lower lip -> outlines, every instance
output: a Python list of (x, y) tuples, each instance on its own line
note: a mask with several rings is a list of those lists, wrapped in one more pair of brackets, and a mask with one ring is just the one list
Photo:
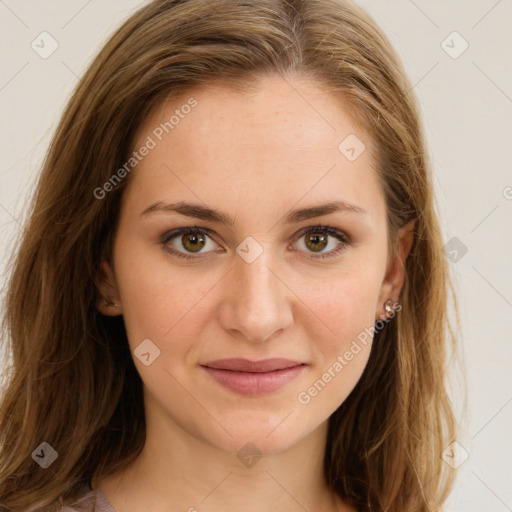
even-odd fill
[(223, 386), (239, 394), (248, 395), (256, 395), (274, 392), (282, 388), (294, 379), (305, 369), (305, 364), (269, 372), (244, 372), (210, 368), (211, 367), (201, 367), (206, 371), (218, 382)]

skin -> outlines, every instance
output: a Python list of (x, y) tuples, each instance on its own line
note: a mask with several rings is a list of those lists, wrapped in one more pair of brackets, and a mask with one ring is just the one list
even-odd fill
[[(388, 299), (398, 301), (404, 278), (404, 264), (412, 243), (412, 225), (405, 226), (399, 233), (396, 258), (388, 260), (385, 200), (374, 168), (372, 142), (366, 132), (349, 117), (347, 105), (307, 77), (266, 76), (259, 81), (257, 93), (236, 92), (219, 84), (196, 89), (157, 107), (140, 128), (134, 147), (139, 148), (156, 127), (193, 96), (199, 103), (133, 170), (124, 195), (114, 244), (113, 267), (103, 261), (101, 271), (104, 281), (100, 293), (116, 303), (99, 309), (105, 315), (123, 315), (132, 352), (148, 337), (160, 350), (160, 355), (147, 367), (135, 356), (134, 361), (144, 385), (147, 440), (140, 458), (122, 473), (93, 482), (93, 488), (100, 488), (117, 511), (255, 511), (354, 510), (329, 493), (322, 471), (329, 416), (340, 406), (359, 380), (369, 357), (372, 338), (308, 404), (299, 403), (297, 394), (308, 390), (350, 347), (359, 334), (385, 315), (384, 304)], [(306, 370), (280, 390), (265, 395), (244, 396), (225, 389), (200, 367), (206, 361), (240, 356), (254, 361), (277, 356), (307, 363)], [(156, 201), (197, 203), (224, 211), (236, 220), (233, 227), (169, 212), (140, 213)], [(337, 212), (291, 224), (281, 222), (290, 210), (342, 199), (361, 206), (367, 213)], [(171, 255), (160, 245), (163, 235), (175, 229), (194, 226), (209, 230), (198, 255), (179, 234), (166, 246), (197, 258), (191, 261)], [(300, 234), (306, 227), (327, 224), (350, 236), (351, 242), (333, 255), (341, 242), (329, 234), (327, 246), (306, 245), (311, 236)], [(349, 161), (337, 147), (350, 134), (356, 134), (367, 148), (355, 161)], [(235, 250), (250, 235), (264, 251), (249, 264)], [(236, 454), (249, 441), (264, 455), (251, 468), (243, 464)], [(332, 254), (321, 260), (317, 254)]]

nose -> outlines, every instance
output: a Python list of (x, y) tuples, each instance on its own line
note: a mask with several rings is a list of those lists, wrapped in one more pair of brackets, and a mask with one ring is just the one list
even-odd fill
[(286, 285), (283, 278), (279, 274), (279, 267), (270, 256), (270, 251), (265, 250), (254, 262), (249, 263), (239, 256), (235, 256), (234, 268), (228, 275), (229, 283), (225, 285), (224, 294), (218, 312), (218, 319), (221, 326), (233, 336), (255, 343), (263, 342), (292, 326), (293, 320), (293, 294)]

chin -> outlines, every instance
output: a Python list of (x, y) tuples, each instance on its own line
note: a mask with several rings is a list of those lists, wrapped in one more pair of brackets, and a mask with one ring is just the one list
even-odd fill
[(215, 428), (216, 433), (221, 431), (220, 436), (211, 437), (214, 427), (203, 435), (208, 435), (209, 443), (225, 451), (239, 455), (239, 451), (259, 452), (263, 455), (276, 454), (287, 450), (298, 443), (315, 429), (316, 425), (309, 426), (305, 418), (299, 419), (296, 411), (291, 407), (279, 413), (272, 413), (257, 411), (241, 412), (226, 419), (223, 423), (224, 428), (229, 432), (230, 436), (221, 428)]

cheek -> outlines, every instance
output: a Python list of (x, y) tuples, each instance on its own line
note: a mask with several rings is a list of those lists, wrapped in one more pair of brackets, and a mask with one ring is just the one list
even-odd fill
[(149, 337), (153, 336), (164, 341), (171, 338), (179, 333), (180, 337), (188, 336), (184, 329), (190, 330), (190, 335), (202, 325), (201, 318), (204, 313), (204, 307), (206, 303), (201, 303), (214, 283), (210, 284), (207, 278), (192, 280), (190, 272), (181, 276), (179, 270), (162, 269), (146, 266), (132, 266), (129, 275), (125, 276), (120, 292), (122, 298), (124, 319), (127, 330), (134, 338), (138, 336)]
[(313, 424), (314, 418), (329, 417), (346, 399), (359, 381), (368, 361), (373, 341), (373, 333), (371, 329), (374, 325), (371, 307), (375, 299), (375, 291), (371, 288), (365, 289), (360, 286), (347, 286), (342, 292), (338, 292), (331, 302), (325, 301), (317, 305), (322, 319), (331, 329), (324, 329), (325, 335), (315, 337), (311, 333), (311, 339), (315, 341), (316, 363), (307, 379), (296, 395), (296, 400), (301, 411)]
[[(380, 290), (381, 277), (374, 262), (373, 266), (360, 264), (347, 266), (338, 271), (333, 271), (329, 275), (319, 279), (308, 277), (303, 279), (295, 290), (305, 306), (304, 311), (308, 309), (312, 312), (311, 319), (317, 329), (321, 329), (321, 337), (324, 341), (323, 348), (329, 352), (337, 349), (341, 349), (362, 330), (374, 325), (377, 302)], [(313, 333), (311, 339), (315, 339)]]
[(341, 271), (325, 284), (304, 286), (301, 294), (307, 307), (314, 313), (314, 322), (309, 324), (309, 338), (314, 341), (315, 357), (317, 364), (306, 386), (302, 388), (297, 398), (301, 406), (311, 404), (311, 408), (319, 412), (327, 410), (333, 412), (346, 399), (359, 380), (366, 366), (371, 350), (375, 320), (375, 309), (380, 289), (380, 274), (373, 267), (363, 264), (350, 266), (350, 271)]
[[(116, 248), (116, 275), (123, 308), (123, 316), (129, 343), (132, 353), (145, 339), (149, 339), (160, 349), (160, 354), (154, 366), (174, 369), (193, 358), (199, 346), (201, 335), (212, 315), (211, 292), (222, 276), (197, 270), (183, 268), (168, 260), (166, 254), (158, 247), (149, 249), (144, 244), (130, 245), (129, 238), (120, 236)], [(134, 358), (135, 363), (143, 375), (147, 374), (144, 367)]]

